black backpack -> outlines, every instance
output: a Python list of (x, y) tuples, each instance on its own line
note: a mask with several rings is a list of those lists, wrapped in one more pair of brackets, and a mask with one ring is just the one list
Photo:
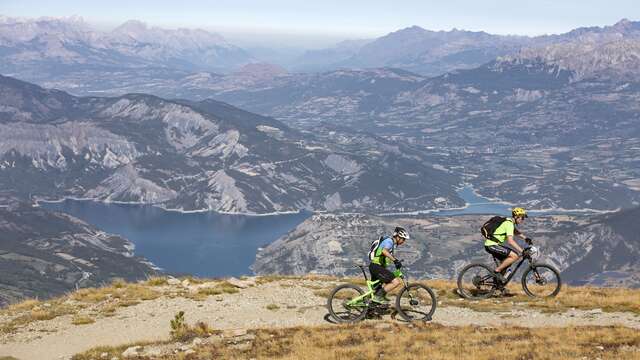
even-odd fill
[(482, 235), (485, 239), (492, 240), (496, 240), (494, 234), (496, 230), (503, 222), (508, 218), (499, 216), (494, 216), (484, 223), (480, 229)]

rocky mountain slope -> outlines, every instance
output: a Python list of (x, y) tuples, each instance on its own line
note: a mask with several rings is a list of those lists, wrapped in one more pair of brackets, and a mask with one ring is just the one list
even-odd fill
[(133, 244), (126, 239), (100, 231), (90, 225), (70, 216), (41, 209), (13, 200), (9, 204), (3, 196), (0, 209), (0, 267), (2, 274), (0, 281), (0, 307), (27, 298), (39, 298), (44, 299), (65, 293), (71, 290), (92, 286), (98, 286), (115, 278), (138, 280), (158, 273), (157, 269), (145, 259), (133, 255)]
[[(399, 225), (407, 228), (413, 238), (402, 247), (398, 248), (398, 257), (404, 260), (412, 276), (420, 277), (454, 279), (463, 266), (473, 261), (490, 262), (490, 257), (483, 249), (479, 228), (489, 215), (471, 215), (446, 217), (434, 216), (394, 217), (377, 217), (365, 215), (328, 215), (314, 215), (284, 237), (271, 244), (258, 253), (253, 268), (257, 274), (298, 274), (313, 273), (335, 275), (356, 275), (360, 272), (353, 264), (364, 262), (371, 241)], [(542, 260), (555, 266), (562, 272), (563, 280), (570, 284), (640, 286), (640, 263), (637, 259), (640, 251), (640, 240), (637, 227), (630, 219), (640, 215), (640, 208), (604, 216), (576, 216), (560, 215), (538, 216), (530, 218), (522, 229), (528, 235), (534, 238), (543, 255)]]
[[(164, 100), (153, 96), (134, 94), (111, 98), (78, 98), (59, 91), (45, 89), (7, 77), (0, 77), (0, 185), (24, 198), (48, 198), (77, 197), (111, 201), (151, 203), (174, 209), (193, 210), (203, 209), (238, 213), (263, 213), (301, 210), (341, 210), (368, 209), (372, 211), (400, 211), (439, 207), (460, 206), (462, 202), (455, 192), (456, 178), (433, 166), (428, 159), (403, 150), (403, 145), (369, 135), (345, 136), (339, 133), (320, 139), (313, 134), (296, 131), (275, 120), (250, 113), (212, 100), (197, 102)], [(385, 174), (404, 174), (398, 178)]]
[(583, 32), (576, 39), (559, 44), (523, 51), (517, 55), (500, 58), (474, 69), (456, 71), (430, 79), (389, 69), (373, 71), (342, 70), (318, 75), (308, 82), (280, 77), (269, 86), (246, 90), (232, 90), (219, 93), (218, 97), (237, 105), (272, 115), (295, 127), (310, 128), (323, 121), (365, 129), (387, 138), (402, 139), (429, 153), (447, 155), (441, 166), (465, 178), (483, 195), (537, 208), (610, 209), (633, 207), (640, 203), (637, 166), (638, 126), (640, 87), (637, 76), (640, 63), (637, 48), (640, 41), (633, 32), (601, 35), (602, 28)]

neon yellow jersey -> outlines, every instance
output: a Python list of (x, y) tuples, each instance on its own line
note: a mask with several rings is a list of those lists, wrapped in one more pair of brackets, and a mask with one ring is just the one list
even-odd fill
[(484, 246), (491, 246), (501, 244), (506, 241), (508, 236), (513, 236), (514, 234), (515, 226), (512, 218), (507, 218), (494, 232), (493, 236), (497, 241), (487, 239), (484, 244)]

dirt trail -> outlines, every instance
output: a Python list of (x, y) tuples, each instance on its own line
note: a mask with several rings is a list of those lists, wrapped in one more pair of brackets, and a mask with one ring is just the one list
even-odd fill
[[(188, 322), (204, 321), (216, 329), (245, 329), (261, 327), (289, 327), (327, 324), (324, 298), (313, 294), (317, 289), (333, 286), (332, 282), (309, 280), (281, 280), (243, 289), (239, 293), (211, 296), (202, 302), (180, 297), (176, 298), (162, 297), (118, 310), (115, 316), (98, 318), (95, 323), (84, 325), (72, 325), (72, 316), (59, 317), (52, 320), (36, 322), (19, 329), (15, 334), (0, 336), (0, 356), (12, 356), (22, 360), (39, 359), (68, 359), (74, 354), (102, 345), (119, 345), (140, 341), (163, 340), (169, 338), (169, 322), (178, 311), (184, 311)], [(598, 310), (590, 311), (573, 310), (562, 313), (548, 314), (532, 310), (495, 313), (471, 310), (466, 308), (446, 306), (437, 308), (433, 321), (445, 325), (468, 325), (497, 326), (503, 324), (535, 327), (597, 325), (604, 326), (617, 324), (640, 329), (640, 317), (630, 313), (604, 313)], [(278, 309), (267, 309), (270, 304), (278, 305)]]

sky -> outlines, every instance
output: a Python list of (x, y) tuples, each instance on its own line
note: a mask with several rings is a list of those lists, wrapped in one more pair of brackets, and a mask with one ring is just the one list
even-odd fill
[(578, 27), (611, 25), (621, 19), (640, 20), (640, 0), (610, 0), (606, 1), (584, 0), (538, 0), (534, 1), (504, 0), (394, 0), (341, 0), (213, 0), (209, 1), (199, 0), (110, 0), (106, 1), (84, 0), (0, 0), (0, 14), (13, 17), (70, 16), (77, 15), (82, 17), (88, 22), (106, 30), (112, 28), (129, 19), (141, 20), (151, 25), (170, 28), (183, 27), (193, 28), (197, 27), (217, 32), (229, 39), (247, 43), (279, 42), (283, 45), (297, 46), (300, 41), (330, 43), (345, 39), (373, 38), (410, 26), (417, 25), (430, 30), (449, 30), (453, 28), (501, 34), (534, 35), (565, 32)]

